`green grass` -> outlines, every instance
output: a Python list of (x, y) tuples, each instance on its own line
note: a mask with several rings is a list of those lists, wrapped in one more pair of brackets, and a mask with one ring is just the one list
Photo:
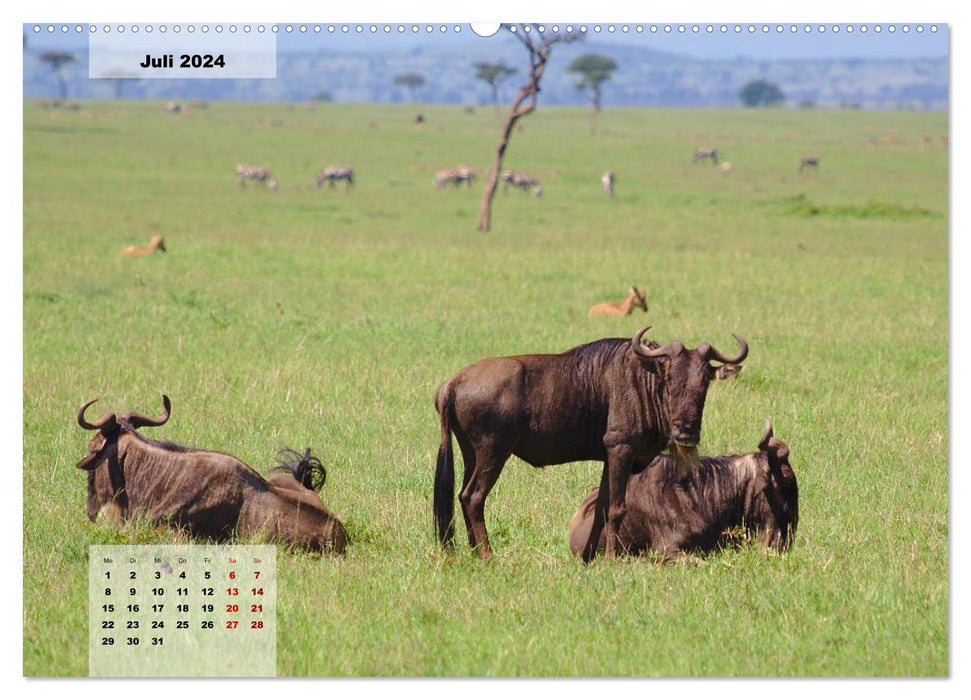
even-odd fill
[[(86, 553), (90, 543), (170, 542), (172, 535), (140, 528), (112, 531), (85, 518), (85, 478), (73, 465), (85, 454), (88, 436), (73, 420), (79, 404), (98, 395), (104, 408), (157, 413), (163, 391), (173, 399), (172, 419), (148, 435), (232, 453), (264, 472), (281, 446), (312, 447), (329, 469), (323, 500), (345, 521), (353, 541), (345, 560), (322, 559), (280, 551), (278, 670), (280, 675), (935, 676), (948, 675), (947, 172), (947, 115), (914, 112), (614, 109), (602, 113), (596, 137), (589, 137), (587, 110), (540, 107), (514, 136), (505, 164), (540, 177), (544, 197), (498, 193), (492, 233), (474, 232), (481, 188), (434, 191), (433, 173), (465, 161), (484, 173), (500, 128), (493, 111), (422, 105), (427, 125), (416, 131), (411, 108), (389, 106), (225, 104), (170, 115), (157, 103), (84, 103), (80, 113), (46, 110), (24, 103), (24, 674), (87, 674)], [(487, 518), (497, 557), (483, 564), (463, 548), (443, 556), (431, 532), (432, 473), (440, 434), (433, 392), (453, 372), (483, 356), (561, 350), (605, 336), (629, 336), (648, 321), (657, 340), (709, 341), (732, 353), (734, 330), (752, 345), (743, 373), (709, 392), (702, 448), (708, 454), (752, 451), (767, 415), (790, 448), (800, 487), (801, 519), (793, 550), (780, 557), (749, 548), (713, 554), (705, 567), (659, 566), (640, 559), (583, 566), (568, 553), (565, 528), (576, 506), (599, 479), (599, 464), (585, 463), (534, 470), (512, 458), (488, 501)], [(622, 319), (587, 318), (589, 305), (622, 297), (631, 283), (646, 290), (651, 313)], [(280, 180), (279, 190), (237, 189), (233, 169), (238, 162), (263, 164)], [(355, 166), (355, 190), (314, 190), (313, 175), (330, 163)], [(119, 250), (163, 233), (169, 253), (121, 260)], [(733, 165), (730, 174), (690, 160), (699, 146), (714, 146)], [(600, 192), (599, 177), (609, 167), (619, 177), (613, 201)], [(796, 174), (801, 156), (819, 153), (819, 172)]]

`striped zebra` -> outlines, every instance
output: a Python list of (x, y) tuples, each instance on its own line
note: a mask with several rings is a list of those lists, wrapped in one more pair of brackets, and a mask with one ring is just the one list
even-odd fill
[(279, 183), (268, 170), (260, 166), (255, 166), (244, 164), (238, 164), (235, 169), (239, 186), (244, 188), (246, 179), (251, 179), (265, 184), (268, 189), (276, 189)]
[(525, 173), (521, 173), (510, 170), (506, 170), (500, 175), (503, 182), (503, 191), (507, 192), (509, 185), (519, 188), (523, 191), (532, 191), (533, 194), (538, 197), (542, 195), (542, 189), (537, 179)]
[(802, 158), (798, 171), (801, 174), (806, 167), (812, 167), (815, 171), (819, 164), (819, 157), (814, 154)]
[(716, 149), (710, 148), (700, 148), (695, 151), (692, 162), (695, 163), (705, 159), (710, 159), (714, 165), (718, 163), (718, 153)]
[(329, 166), (317, 173), (315, 180), (317, 188), (320, 188), (326, 180), (329, 184), (330, 188), (333, 189), (337, 181), (342, 180), (346, 181), (346, 186), (349, 187), (353, 185), (353, 171), (351, 167), (345, 166)]
[(443, 189), (450, 182), (457, 188), (462, 182), (466, 182), (470, 188), (475, 175), (474, 171), (468, 165), (462, 165), (457, 167), (436, 172), (435, 177), (435, 189)]
[(601, 178), (601, 183), (604, 191), (608, 196), (612, 197), (614, 193), (615, 176), (613, 171), (606, 171)]

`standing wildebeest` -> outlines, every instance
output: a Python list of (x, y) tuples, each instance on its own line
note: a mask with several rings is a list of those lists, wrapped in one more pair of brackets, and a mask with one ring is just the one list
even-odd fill
[[(619, 539), (621, 548), (629, 554), (640, 554), (646, 551), (658, 552), (667, 563), (693, 549), (709, 551), (726, 542), (726, 529), (741, 527), (767, 547), (782, 551), (789, 548), (798, 522), (798, 489), (795, 475), (788, 461), (789, 449), (784, 442), (774, 437), (770, 421), (766, 419), (765, 431), (758, 445), (758, 452), (741, 455), (702, 457), (698, 468), (686, 478), (680, 477), (674, 458), (665, 455), (659, 456), (643, 472), (630, 476), (626, 494), (627, 513), (620, 528)], [(583, 501), (570, 521), (569, 532), (570, 547), (574, 554), (580, 555), (588, 542), (599, 490), (595, 488)], [(601, 535), (597, 548), (604, 549), (606, 539)]]
[(613, 171), (606, 171), (603, 175), (601, 179), (602, 188), (608, 196), (612, 197), (614, 193), (615, 176)]
[(129, 246), (123, 249), (120, 254), (123, 257), (148, 255), (156, 251), (166, 252), (166, 248), (164, 243), (164, 239), (162, 235), (155, 235), (146, 246)]
[(166, 524), (186, 531), (192, 536), (224, 540), (235, 534), (242, 536), (262, 534), (272, 539), (318, 551), (343, 552), (348, 538), (340, 521), (328, 511), (310, 486), (322, 483), (322, 465), (308, 455), (284, 466), (294, 477), (275, 475), (268, 481), (239, 459), (223, 453), (196, 449), (148, 439), (137, 433), (138, 428), (166, 424), (172, 408), (168, 397), (163, 395), (164, 414), (156, 420), (130, 411), (119, 415), (107, 411), (96, 423), (89, 423), (84, 416), (86, 410), (96, 399), (86, 402), (78, 411), (77, 422), (84, 429), (97, 431), (89, 445), (89, 454), (76, 465), (88, 473), (87, 513), (92, 522), (100, 515), (119, 522), (137, 515), (146, 515), (154, 525)]
[(714, 165), (718, 163), (718, 153), (716, 149), (710, 148), (700, 148), (695, 151), (692, 162), (695, 163), (705, 159), (710, 159)]
[(802, 158), (798, 171), (800, 174), (808, 167), (812, 167), (814, 170), (818, 168), (819, 162), (819, 157), (816, 155), (809, 155)]
[[(748, 353), (748, 343), (733, 333), (741, 349), (736, 357), (727, 357), (705, 342), (692, 351), (676, 340), (663, 345), (641, 341), (649, 326), (635, 333), (632, 339), (610, 338), (582, 345), (559, 354), (538, 354), (484, 359), (459, 371), (437, 389), (435, 404), (440, 417), (442, 439), (435, 472), (434, 509), (437, 534), (444, 547), (454, 539), (454, 466), (452, 432), (458, 440), (464, 463), (463, 485), (459, 495), (471, 548), (478, 547), (482, 559), (492, 555), (484, 519), (484, 502), (511, 454), (536, 467), (586, 460), (604, 462), (600, 496), (584, 560), (592, 560), (606, 520), (606, 558), (613, 558), (618, 550), (617, 534), (625, 514), (625, 493), (629, 475), (642, 470), (665, 449), (673, 446), (686, 463), (696, 461), (705, 400), (710, 380), (734, 377)], [(725, 363), (718, 367), (709, 364), (712, 360)]]
[(317, 173), (315, 180), (316, 187), (319, 189), (326, 180), (332, 189), (335, 187), (336, 181), (341, 180), (346, 181), (347, 188), (353, 185), (353, 171), (351, 167), (345, 166), (329, 166)]
[(251, 179), (265, 184), (268, 189), (276, 189), (278, 185), (277, 181), (267, 169), (260, 166), (255, 166), (244, 164), (238, 164), (235, 169), (239, 186), (244, 188), (245, 180)]
[(641, 308), (646, 314), (648, 307), (644, 293), (633, 286), (629, 289), (629, 295), (619, 302), (605, 302), (599, 303), (590, 308), (588, 312), (588, 316), (599, 316), (603, 315), (614, 316), (623, 316), (631, 314), (634, 308)]

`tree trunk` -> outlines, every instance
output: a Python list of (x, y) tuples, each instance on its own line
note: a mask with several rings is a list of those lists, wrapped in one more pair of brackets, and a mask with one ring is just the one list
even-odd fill
[(477, 230), (481, 232), (489, 232), (491, 220), (491, 205), (496, 189), (502, 166), (502, 159), (509, 142), (509, 138), (516, 122), (522, 114), (517, 109), (513, 109), (508, 116), (500, 139), (496, 147), (490, 172), (487, 179), (482, 202), (480, 208), (480, 214), (477, 226)]

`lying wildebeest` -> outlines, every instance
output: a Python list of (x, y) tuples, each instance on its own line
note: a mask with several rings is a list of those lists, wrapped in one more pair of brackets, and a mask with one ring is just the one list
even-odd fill
[(626, 298), (618, 302), (605, 302), (599, 303), (591, 307), (588, 312), (588, 316), (599, 316), (603, 315), (612, 316), (623, 316), (631, 314), (634, 308), (640, 308), (646, 313), (648, 310), (645, 294), (632, 285)]
[[(442, 439), (436, 466), (433, 504), (437, 534), (444, 547), (454, 539), (454, 465), (452, 432), (458, 440), (464, 463), (463, 485), (459, 495), (471, 548), (478, 547), (482, 559), (492, 555), (484, 519), (484, 502), (511, 454), (536, 467), (585, 460), (604, 461), (600, 497), (583, 560), (592, 560), (606, 520), (606, 558), (613, 558), (619, 549), (617, 535), (625, 513), (625, 493), (629, 475), (642, 470), (665, 449), (673, 446), (688, 466), (697, 459), (704, 405), (710, 380), (734, 377), (748, 353), (748, 345), (740, 336), (733, 334), (740, 346), (740, 354), (729, 358), (705, 342), (690, 351), (679, 340), (662, 345), (641, 340), (650, 326), (637, 331), (631, 339), (609, 338), (582, 345), (559, 354), (538, 354), (484, 359), (459, 371), (438, 388), (435, 404), (440, 417)], [(710, 361), (725, 363), (716, 368)]]
[(85, 410), (98, 399), (85, 402), (78, 411), (77, 422), (83, 429), (98, 431), (90, 441), (88, 455), (76, 465), (88, 473), (87, 513), (92, 522), (100, 515), (119, 522), (145, 514), (154, 525), (167, 524), (198, 537), (225, 540), (233, 536), (260, 535), (315, 551), (343, 553), (348, 538), (340, 521), (328, 511), (310, 486), (322, 485), (323, 467), (308, 454), (283, 466), (293, 476), (275, 475), (268, 481), (246, 464), (230, 455), (151, 440), (137, 433), (138, 428), (166, 424), (171, 408), (169, 397), (163, 395), (164, 414), (156, 419), (128, 411), (118, 415), (109, 411), (93, 424), (84, 419)]
[(152, 237), (149, 243), (144, 246), (128, 246), (121, 251), (120, 255), (124, 257), (148, 255), (156, 251), (166, 252), (163, 235), (157, 235)]
[[(774, 437), (771, 423), (766, 419), (765, 431), (758, 445), (758, 451), (749, 454), (700, 458), (699, 468), (683, 478), (673, 457), (660, 455), (643, 471), (630, 477), (626, 494), (627, 513), (620, 528), (619, 541), (621, 549), (629, 554), (640, 554), (648, 551), (660, 553), (666, 562), (674, 561), (688, 550), (711, 551), (726, 541), (726, 529), (740, 527), (767, 547), (782, 551), (789, 548), (798, 522), (798, 491), (796, 478), (788, 459), (790, 450), (784, 442)], [(583, 501), (570, 521), (569, 536), (571, 551), (579, 556), (589, 541), (599, 489), (594, 489)], [(605, 538), (601, 535), (597, 549), (604, 549)]]

